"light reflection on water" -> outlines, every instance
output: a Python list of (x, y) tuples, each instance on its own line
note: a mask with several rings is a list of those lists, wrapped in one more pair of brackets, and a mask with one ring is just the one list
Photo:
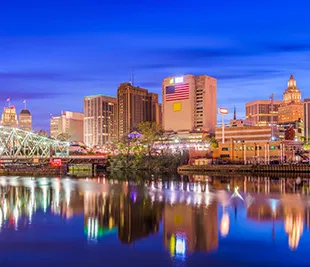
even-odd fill
[[(292, 253), (296, 253), (303, 238), (310, 241), (310, 237), (305, 229), (309, 229), (309, 181), (305, 180), (297, 184), (293, 180), (287, 179), (272, 180), (268, 178), (238, 177), (227, 178), (223, 177), (197, 177), (186, 177), (180, 181), (163, 180), (131, 181), (120, 182), (116, 180), (103, 178), (80, 180), (53, 178), (38, 178), (0, 177), (0, 237), (5, 232), (11, 235), (11, 230), (18, 232), (22, 240), (24, 232), (31, 227), (40, 227), (37, 217), (42, 213), (48, 222), (53, 217), (63, 218), (56, 223), (66, 226), (65, 222), (83, 216), (83, 225), (78, 225), (85, 241), (92, 246), (106, 246), (105, 241), (110, 237), (116, 236), (119, 243), (127, 245), (142, 242), (147, 246), (148, 239), (154, 236), (161, 239), (161, 243), (165, 252), (175, 261), (184, 262), (197, 252), (215, 256), (224, 253), (222, 248), (236, 249), (232, 242), (254, 242), (268, 244), (278, 239), (278, 253), (286, 252), (287, 247)], [(250, 244), (245, 250), (252, 252), (251, 248)], [(128, 266), (125, 261), (122, 266)]]

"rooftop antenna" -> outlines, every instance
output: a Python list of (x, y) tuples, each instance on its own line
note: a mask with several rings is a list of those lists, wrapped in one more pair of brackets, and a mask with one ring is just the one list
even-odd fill
[(236, 120), (236, 106), (234, 106), (234, 120)]
[(27, 109), (26, 102), (28, 101), (24, 100), (23, 102), (24, 106), (25, 111)]
[(134, 70), (132, 67), (131, 78), (131, 85), (134, 86)]
[(7, 100), (9, 108), (11, 105), (11, 101), (10, 103), (11, 99), (9, 97)]

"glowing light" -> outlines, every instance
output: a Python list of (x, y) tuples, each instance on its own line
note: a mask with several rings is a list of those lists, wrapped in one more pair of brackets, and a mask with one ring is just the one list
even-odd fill
[(176, 240), (176, 244), (175, 248), (176, 254), (184, 256), (182, 255), (185, 255), (186, 250), (186, 246), (185, 239), (183, 238), (177, 237)]
[(223, 115), (228, 114), (228, 108), (219, 108), (218, 111), (218, 113), (223, 114)]
[(229, 216), (227, 212), (224, 212), (222, 216), (221, 222), (220, 225), (220, 232), (222, 236), (222, 237), (226, 237), (228, 235), (230, 226), (230, 221)]
[(46, 212), (47, 210), (47, 201), (48, 203), (47, 196), (48, 198), (47, 194), (47, 190), (48, 190), (47, 186), (43, 186), (42, 188), (43, 196), (43, 211)]
[(174, 235), (172, 235), (170, 239), (170, 252), (171, 256), (174, 256), (175, 252), (175, 250), (176, 240)]
[(183, 83), (184, 79), (183, 77), (176, 77), (174, 80), (175, 83)]

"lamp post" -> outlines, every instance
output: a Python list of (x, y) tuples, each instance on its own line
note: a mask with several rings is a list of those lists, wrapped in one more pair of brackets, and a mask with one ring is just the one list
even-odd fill
[(218, 113), (222, 115), (222, 144), (226, 143), (225, 142), (225, 136), (224, 132), (225, 132), (224, 115), (226, 115), (228, 114), (228, 108), (219, 108), (218, 111)]

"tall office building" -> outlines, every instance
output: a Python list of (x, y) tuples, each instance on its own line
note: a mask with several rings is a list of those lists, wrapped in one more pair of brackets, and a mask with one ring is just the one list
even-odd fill
[(136, 129), (139, 123), (148, 121), (153, 122), (160, 123), (161, 111), (160, 106), (158, 103), (158, 95), (154, 93), (149, 93), (147, 89), (140, 88), (140, 87), (133, 86), (129, 83), (122, 83), (118, 88), (117, 94), (118, 100), (118, 116), (119, 120), (118, 124), (119, 134), (119, 139), (121, 139), (128, 134)]
[(304, 135), (306, 139), (307, 143), (310, 137), (310, 100), (309, 98), (305, 98), (304, 100), (303, 107), (304, 125)]
[(288, 88), (285, 90), (283, 102), (280, 105), (278, 111), (278, 126), (279, 136), (282, 140), (285, 136), (285, 130), (292, 126), (294, 127), (295, 131), (295, 137), (300, 140), (304, 137), (303, 110), (303, 104), (301, 98), (301, 94), (300, 90), (296, 86), (296, 81), (291, 74), (288, 84)]
[(171, 77), (165, 78), (162, 84), (163, 106), (163, 126), (164, 130), (177, 132), (186, 131), (197, 131), (214, 133), (215, 130), (217, 113), (216, 106), (216, 97), (217, 83), (216, 79), (206, 75), (196, 76), (190, 74), (179, 77)]
[(19, 128), (26, 131), (32, 131), (32, 116), (29, 110), (28, 109), (24, 109), (20, 112), (19, 117)]
[(101, 95), (96, 95), (94, 96), (86, 96), (84, 99), (84, 142), (89, 146), (103, 146), (107, 144), (117, 140), (118, 135), (117, 116), (117, 98)]
[(283, 101), (275, 100), (259, 100), (255, 101), (246, 103), (246, 120), (252, 123), (253, 125), (258, 126), (267, 126), (271, 124), (273, 124), (274, 125), (278, 123), (278, 110), (279, 106), (282, 102)]
[(303, 118), (303, 105), (301, 99), (301, 94), (300, 90), (296, 87), (296, 81), (293, 76), (292, 74), (288, 82), (288, 87), (285, 91), (284, 93), (284, 97), (283, 101), (279, 107), (278, 114), (278, 120), (280, 124), (285, 123), (289, 123), (304, 119)]
[(1, 125), (10, 127), (17, 128), (18, 126), (18, 122), (16, 110), (14, 106), (9, 106), (11, 107), (5, 107), (3, 112), (2, 115)]
[(62, 111), (60, 116), (52, 116), (50, 119), (50, 134), (51, 138), (57, 138), (62, 134), (66, 134), (70, 137), (69, 140), (72, 141), (83, 141), (83, 130), (84, 118), (84, 114), (82, 113), (67, 111)]

